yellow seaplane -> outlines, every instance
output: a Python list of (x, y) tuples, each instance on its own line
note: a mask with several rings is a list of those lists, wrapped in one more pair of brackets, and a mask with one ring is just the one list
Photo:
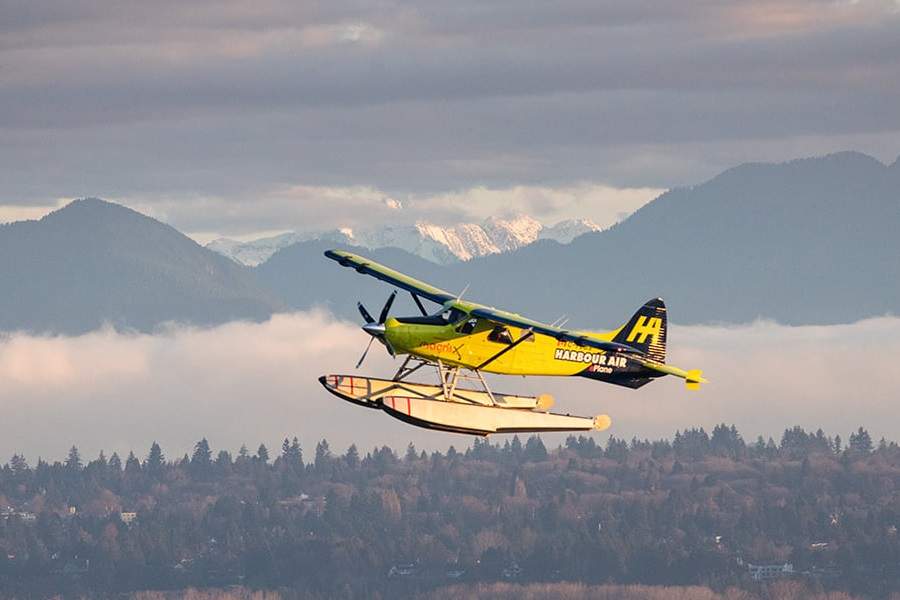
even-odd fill
[[(696, 389), (705, 381), (700, 370), (685, 370), (666, 364), (666, 308), (662, 299), (653, 299), (644, 304), (625, 325), (607, 333), (564, 329), (565, 323), (544, 324), (519, 315), (472, 302), (348, 251), (328, 250), (324, 256), (409, 293), (422, 314), (408, 317), (388, 316), (398, 290), (391, 292), (376, 321), (360, 302), (357, 307), (365, 322), (362, 329), (372, 337), (355, 368), (360, 368), (374, 340), (379, 340), (393, 357), (404, 356), (403, 363), (390, 380), (351, 375), (323, 375), (319, 380), (329, 392), (347, 401), (383, 411), (409, 424), (437, 430), (478, 435), (495, 433), (606, 430), (612, 423), (607, 415), (584, 417), (549, 412), (555, 400), (547, 394), (528, 396), (492, 392), (482, 373), (530, 376), (578, 376), (635, 389), (667, 374), (684, 379), (688, 389)], [(424, 367), (436, 368), (438, 384), (414, 383), (408, 378)], [(423, 299), (439, 304), (436, 312), (426, 311)]]

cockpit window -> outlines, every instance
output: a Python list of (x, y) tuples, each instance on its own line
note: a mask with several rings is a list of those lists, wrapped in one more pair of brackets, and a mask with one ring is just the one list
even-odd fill
[(456, 308), (452, 308), (447, 310), (442, 313), (441, 312), (442, 316), (447, 323), (456, 323), (466, 317), (467, 313)]
[(442, 326), (456, 324), (464, 319), (469, 315), (464, 311), (454, 308), (448, 308), (427, 316), (397, 317), (397, 321), (404, 324), (414, 324)]

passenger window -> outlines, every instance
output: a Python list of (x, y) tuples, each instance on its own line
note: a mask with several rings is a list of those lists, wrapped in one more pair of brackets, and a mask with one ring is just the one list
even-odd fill
[(512, 336), (507, 328), (503, 326), (495, 326), (488, 335), (487, 340), (497, 343), (512, 344), (513, 342)]
[(478, 318), (473, 318), (466, 321), (460, 326), (457, 328), (457, 332), (464, 334), (470, 334), (474, 331), (476, 327), (478, 322)]

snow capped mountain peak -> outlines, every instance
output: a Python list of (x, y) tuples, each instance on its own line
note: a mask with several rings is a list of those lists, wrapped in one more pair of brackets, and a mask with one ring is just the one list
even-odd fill
[(535, 241), (543, 227), (541, 223), (532, 217), (522, 214), (509, 218), (491, 217), (485, 221), (484, 227), (495, 242), (501, 252), (510, 251), (529, 244)]
[(215, 239), (207, 244), (206, 248), (230, 258), (236, 262), (249, 266), (256, 266), (265, 261), (280, 249), (299, 242), (314, 240), (326, 240), (349, 244), (355, 243), (352, 230), (348, 228), (315, 233), (306, 233), (290, 232), (245, 242), (224, 238)]
[(386, 226), (360, 232), (348, 227), (321, 233), (299, 233), (293, 232), (246, 242), (220, 238), (208, 243), (208, 248), (245, 265), (255, 266), (265, 261), (279, 249), (298, 242), (313, 240), (327, 240), (370, 248), (397, 247), (436, 263), (445, 264), (492, 254), (512, 251), (532, 243), (539, 239), (550, 239), (567, 244), (578, 236), (601, 228), (588, 219), (572, 219), (547, 227), (532, 217), (524, 214), (518, 214), (510, 217), (491, 217), (480, 223), (465, 223), (449, 226), (443, 226), (423, 221), (410, 225)]
[(577, 237), (584, 234), (601, 230), (601, 227), (589, 219), (568, 219), (549, 227), (545, 227), (540, 231), (539, 239), (551, 239), (563, 244), (568, 244)]

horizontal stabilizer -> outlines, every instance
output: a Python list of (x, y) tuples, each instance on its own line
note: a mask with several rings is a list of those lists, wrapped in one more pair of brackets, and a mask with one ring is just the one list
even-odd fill
[(688, 371), (685, 378), (685, 382), (687, 389), (691, 390), (695, 390), (699, 389), (701, 383), (707, 383), (706, 379), (702, 377), (702, 370), (696, 369)]

